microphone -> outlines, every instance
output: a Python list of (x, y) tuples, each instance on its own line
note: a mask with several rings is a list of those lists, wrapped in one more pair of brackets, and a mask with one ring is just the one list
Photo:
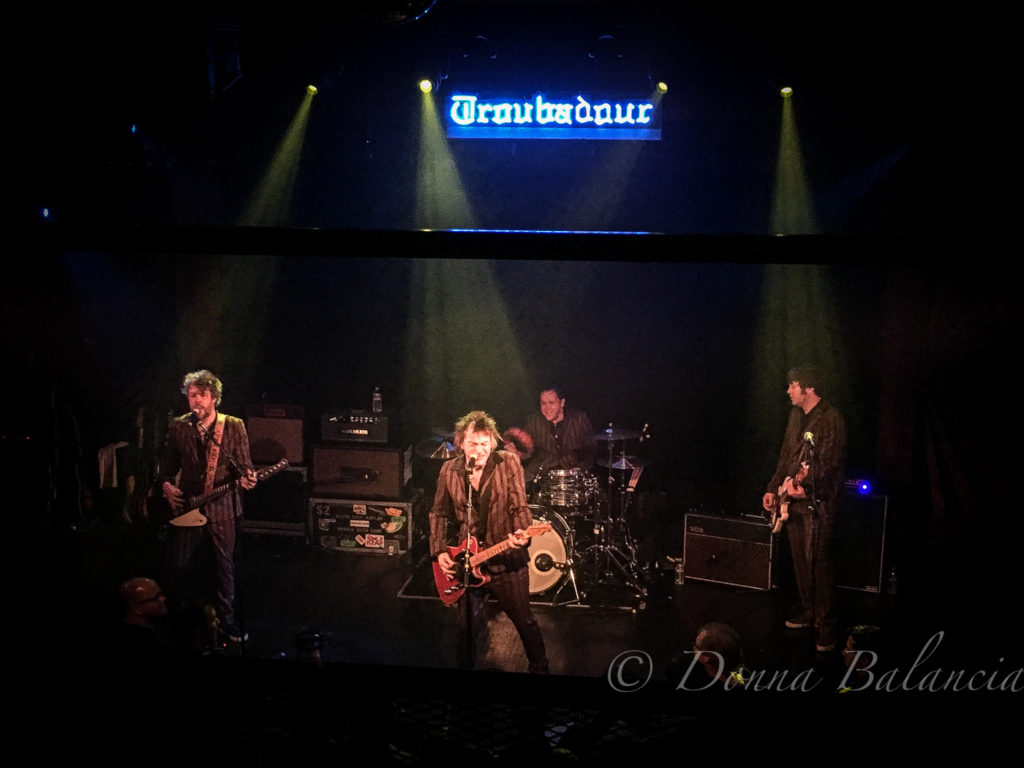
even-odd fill
[(467, 473), (471, 474), (474, 469), (476, 461), (476, 457), (472, 457), (468, 459), (467, 468)]
[(192, 411), (189, 416), (189, 421), (193, 424), (197, 424), (199, 421), (199, 413), (198, 409)]
[(803, 439), (807, 442), (814, 448), (814, 436), (812, 432), (808, 431), (803, 434)]

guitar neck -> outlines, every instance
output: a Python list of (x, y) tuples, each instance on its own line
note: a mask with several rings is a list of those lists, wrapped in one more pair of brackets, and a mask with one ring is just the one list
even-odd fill
[(507, 539), (503, 541), (477, 553), (471, 557), (469, 563), (471, 567), (475, 567), (494, 557), (512, 546), (511, 542)]
[[(209, 491), (193, 497), (189, 497), (187, 509), (195, 509), (226, 494), (241, 484), (241, 479), (239, 478), (215, 487)], [(256, 473), (256, 477), (257, 481), (262, 481), (289, 465), (288, 461), (283, 458), (280, 462)]]
[(195, 509), (224, 495), (239, 485), (239, 480), (234, 480), (215, 487), (208, 492), (193, 497), (189, 497), (187, 509)]

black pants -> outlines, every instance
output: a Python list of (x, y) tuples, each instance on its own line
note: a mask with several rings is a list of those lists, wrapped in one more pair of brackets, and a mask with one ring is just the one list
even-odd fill
[(485, 587), (471, 588), (458, 604), (459, 668), (475, 668), (482, 660), (486, 654), (489, 642), (486, 608), (489, 597), (493, 596), (501, 609), (506, 613), (518, 632), (528, 660), (530, 672), (548, 673), (548, 661), (543, 637), (529, 602), (529, 570), (525, 566), (515, 571), (493, 574), (491, 580)]
[(793, 503), (790, 507), (790, 516), (786, 523), (798, 590), (803, 609), (812, 615), (815, 627), (835, 630), (837, 621), (834, 610), (835, 594), (835, 581), (833, 563), (833, 527), (836, 506), (820, 502), (815, 510), (803, 503)]
[(215, 608), (222, 623), (232, 623), (235, 619), (235, 571), (236, 521), (230, 518), (226, 520), (211, 520), (203, 527), (174, 529), (168, 544), (168, 560), (167, 589), (172, 598), (188, 603), (202, 604), (207, 601)]

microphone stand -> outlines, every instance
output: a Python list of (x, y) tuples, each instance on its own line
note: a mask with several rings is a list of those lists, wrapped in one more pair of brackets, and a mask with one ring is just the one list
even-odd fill
[(463, 551), (465, 560), (462, 568), (463, 593), (465, 600), (464, 606), (466, 614), (466, 648), (469, 665), (471, 669), (476, 667), (476, 640), (474, 634), (474, 608), (470, 592), (471, 575), (470, 571), (473, 519), (473, 505), (472, 466), (467, 466), (466, 471), (465, 536)]
[[(819, 630), (815, 623), (817, 611), (817, 564), (819, 525), (818, 506), (813, 493), (806, 499), (811, 513), (811, 548), (809, 560), (810, 580), (810, 607), (813, 629)], [(801, 462), (807, 457), (809, 469), (806, 487), (816, 488), (815, 477), (817, 473), (816, 463), (814, 459), (814, 445), (813, 440), (805, 440), (804, 448), (801, 454)]]
[(207, 438), (223, 452), (227, 458), (230, 466), (240, 477), (244, 477), (247, 472), (239, 463), (231, 452), (225, 449), (220, 441), (218, 441), (212, 433), (197, 419), (194, 423), (198, 431)]

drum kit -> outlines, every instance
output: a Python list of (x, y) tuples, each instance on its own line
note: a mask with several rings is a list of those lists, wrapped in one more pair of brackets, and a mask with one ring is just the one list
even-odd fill
[[(570, 605), (596, 602), (598, 593), (605, 594), (604, 587), (625, 588), (642, 606), (647, 594), (637, 562), (637, 545), (629, 530), (626, 516), (646, 460), (626, 452), (628, 442), (648, 439), (647, 425), (640, 431), (615, 428), (610, 426), (591, 437), (608, 452), (596, 461), (597, 466), (607, 468), (607, 483), (586, 469), (576, 468), (540, 470), (527, 485), (529, 507), (534, 523), (550, 523), (550, 530), (531, 540), (529, 568), (530, 594), (550, 596), (551, 605)], [(450, 433), (439, 432), (417, 443), (415, 451), (426, 459), (446, 460), (462, 454)]]

